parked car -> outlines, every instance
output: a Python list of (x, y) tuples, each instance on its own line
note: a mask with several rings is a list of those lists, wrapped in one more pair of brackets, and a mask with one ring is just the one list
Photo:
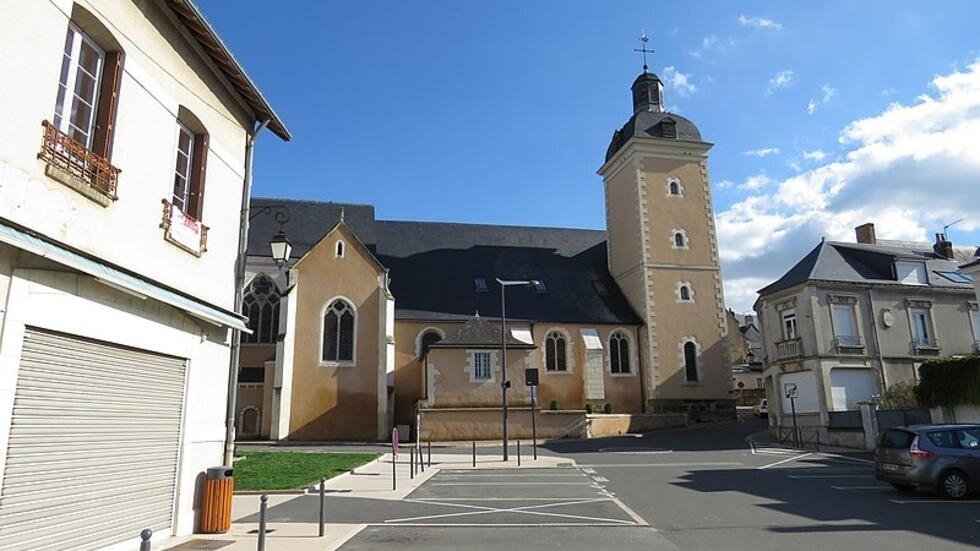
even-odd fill
[(756, 416), (764, 418), (768, 417), (768, 404), (767, 399), (763, 399), (753, 407), (753, 412)]
[(890, 428), (882, 432), (874, 452), (875, 477), (879, 480), (890, 482), (897, 490), (909, 492), (921, 487), (934, 489), (949, 499), (961, 499), (973, 492), (980, 491), (980, 425), (966, 424), (949, 425), (920, 425)]

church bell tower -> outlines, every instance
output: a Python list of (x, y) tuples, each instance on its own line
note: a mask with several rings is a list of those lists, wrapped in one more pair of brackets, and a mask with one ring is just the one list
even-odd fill
[(665, 111), (663, 82), (644, 65), (644, 70), (631, 85), (633, 114), (614, 134), (599, 172), (604, 182), (609, 271), (644, 322), (639, 345), (646, 411), (696, 411), (699, 417), (734, 415), (734, 404), (730, 390), (730, 371), (725, 343), (727, 327), (708, 169), (708, 152), (713, 145), (704, 141), (697, 128), (689, 119)]

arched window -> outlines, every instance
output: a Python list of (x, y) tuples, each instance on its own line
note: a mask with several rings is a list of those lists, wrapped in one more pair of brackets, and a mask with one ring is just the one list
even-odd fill
[(336, 257), (338, 257), (343, 258), (345, 253), (345, 245), (343, 241), (337, 241), (336, 246)]
[(687, 285), (681, 285), (679, 289), (679, 297), (681, 301), (692, 301), (692, 295), (690, 287)]
[(630, 373), (629, 357), (629, 342), (625, 334), (617, 330), (611, 335), (609, 343), (610, 355), (610, 368), (612, 373), (617, 374), (626, 374)]
[(566, 351), (567, 343), (565, 336), (559, 332), (553, 330), (546, 338), (545, 343), (546, 371), (567, 371)]
[(686, 242), (684, 234), (680, 232), (674, 232), (674, 244), (676, 248), (683, 248), (686, 246)]
[(689, 341), (684, 344), (683, 349), (685, 368), (685, 378), (687, 382), (697, 382), (699, 379), (697, 360), (698, 352), (696, 343)]
[(428, 330), (422, 336), (420, 342), (420, 357), (425, 356), (430, 346), (442, 340), (442, 336), (434, 330)]
[(264, 274), (259, 274), (250, 282), (243, 300), (242, 312), (248, 317), (248, 327), (252, 330), (252, 334), (242, 334), (242, 343), (275, 343), (278, 338), (279, 329), (280, 295), (278, 289), (272, 279)]
[(353, 308), (345, 300), (337, 299), (327, 307), (323, 316), (323, 328), (322, 361), (329, 362), (353, 362), (354, 356), (355, 314)]
[(669, 184), (669, 194), (675, 196), (680, 196), (680, 187), (678, 181), (671, 181)]

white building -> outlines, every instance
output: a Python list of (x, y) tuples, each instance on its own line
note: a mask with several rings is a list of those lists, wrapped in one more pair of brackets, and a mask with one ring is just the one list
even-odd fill
[(232, 328), (244, 328), (243, 317), (236, 315), (234, 269), (240, 244), (241, 208), (247, 204), (251, 145), (262, 122), (282, 139), (290, 138), (287, 129), (190, 0), (115, 1), (0, 2), (0, 77), (4, 98), (0, 108), (0, 325), (0, 548), (11, 550), (133, 548), (141, 529), (153, 528), (155, 541), (195, 530), (195, 488), (204, 469), (222, 463)]

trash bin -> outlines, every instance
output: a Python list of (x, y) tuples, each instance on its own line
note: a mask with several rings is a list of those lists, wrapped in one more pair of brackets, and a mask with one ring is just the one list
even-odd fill
[(233, 468), (228, 466), (207, 468), (202, 495), (200, 530), (203, 533), (225, 533), (230, 529), (231, 521), (232, 500), (234, 488)]

